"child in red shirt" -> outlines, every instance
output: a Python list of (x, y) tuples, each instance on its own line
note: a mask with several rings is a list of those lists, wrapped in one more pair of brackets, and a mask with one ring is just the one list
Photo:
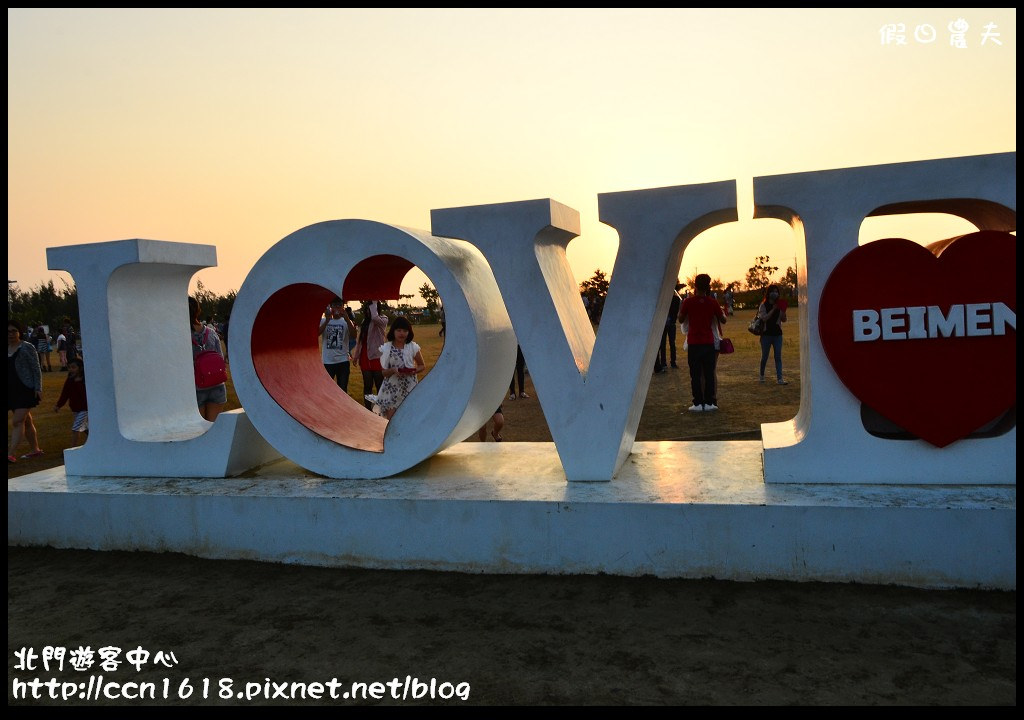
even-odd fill
[(84, 373), (84, 363), (81, 358), (67, 359), (68, 375), (54, 409), (57, 413), (66, 402), (73, 414), (72, 430), (73, 438), (73, 445), (77, 447), (84, 443), (88, 432), (88, 416), (86, 392)]

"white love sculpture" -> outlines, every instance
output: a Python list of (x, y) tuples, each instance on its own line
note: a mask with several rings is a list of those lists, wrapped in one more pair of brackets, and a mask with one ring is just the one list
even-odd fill
[[(332, 478), (383, 477), (399, 473), (473, 434), (502, 403), (519, 340), (567, 478), (572, 481), (611, 481), (632, 450), (672, 287), (687, 244), (705, 229), (736, 219), (734, 182), (723, 182), (599, 195), (600, 220), (618, 230), (620, 241), (601, 324), (595, 336), (565, 256), (566, 244), (580, 233), (578, 213), (550, 199), (433, 210), (431, 233), (361, 220), (328, 221), (304, 228), (279, 241), (256, 263), (237, 295), (230, 324), (231, 375), (244, 410), (223, 413), (212, 426), (198, 415), (193, 391), (185, 298), (191, 275), (217, 262), (211, 246), (131, 240), (47, 249), (49, 268), (69, 270), (78, 286), (82, 331), (87, 343), (91, 436), (85, 446), (65, 451), (67, 474), (93, 476), (218, 477), (237, 474), (283, 454), (302, 467)], [(815, 324), (824, 281), (842, 257), (856, 246), (859, 224), (867, 216), (928, 211), (961, 215), (983, 228), (1015, 231), (1015, 153), (755, 178), (755, 216), (785, 219), (798, 231), (802, 405), (794, 421), (763, 426), (765, 482), (1015, 483), (1015, 427), (996, 438), (966, 439), (942, 450), (925, 442), (876, 439), (862, 427), (858, 405), (824, 360)], [(435, 366), (388, 423), (334, 386), (320, 364), (316, 330), (320, 312), (335, 293), (352, 300), (383, 296), (413, 264), (425, 272), (439, 292), (446, 310), (446, 344)]]

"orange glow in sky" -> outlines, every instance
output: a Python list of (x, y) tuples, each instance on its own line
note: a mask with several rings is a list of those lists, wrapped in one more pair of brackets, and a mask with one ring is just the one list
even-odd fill
[[(23, 289), (70, 275), (46, 269), (46, 247), (137, 238), (216, 245), (219, 265), (195, 276), (216, 293), (238, 288), (262, 252), (293, 231), (324, 220), (358, 218), (429, 230), (430, 209), (551, 197), (581, 212), (583, 233), (569, 245), (569, 259), (578, 280), (612, 268), (617, 236), (597, 219), (598, 193), (737, 179), (741, 220), (696, 239), (683, 257), (681, 277), (701, 271), (727, 282), (742, 279), (756, 256), (768, 254), (781, 269), (793, 263), (796, 241), (786, 224), (752, 220), (751, 180), (754, 176), (1016, 151), (1016, 10), (1003, 8), (731, 9), (15, 9), (8, 9), (8, 276)], [(971, 229), (955, 221), (936, 224), (927, 242)], [(425, 279), (414, 270), (402, 288), (411, 294)], [(882, 236), (899, 231), (879, 224)]]

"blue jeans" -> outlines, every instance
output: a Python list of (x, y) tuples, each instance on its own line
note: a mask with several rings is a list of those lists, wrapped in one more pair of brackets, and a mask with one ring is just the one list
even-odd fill
[(769, 349), (773, 349), (777, 379), (782, 381), (782, 360), (781, 355), (782, 349), (783, 337), (781, 334), (772, 336), (766, 335), (760, 335), (761, 351), (762, 351), (760, 363), (760, 376), (764, 377), (769, 353)]

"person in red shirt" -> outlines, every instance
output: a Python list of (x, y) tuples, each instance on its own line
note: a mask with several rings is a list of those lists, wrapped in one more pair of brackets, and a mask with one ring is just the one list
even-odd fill
[(726, 313), (710, 292), (711, 279), (709, 275), (701, 273), (695, 277), (695, 294), (682, 301), (679, 312), (679, 322), (687, 324), (687, 360), (691, 379), (692, 405), (687, 409), (691, 412), (717, 411), (716, 365), (717, 355), (712, 324), (716, 321), (723, 324), (727, 321)]

